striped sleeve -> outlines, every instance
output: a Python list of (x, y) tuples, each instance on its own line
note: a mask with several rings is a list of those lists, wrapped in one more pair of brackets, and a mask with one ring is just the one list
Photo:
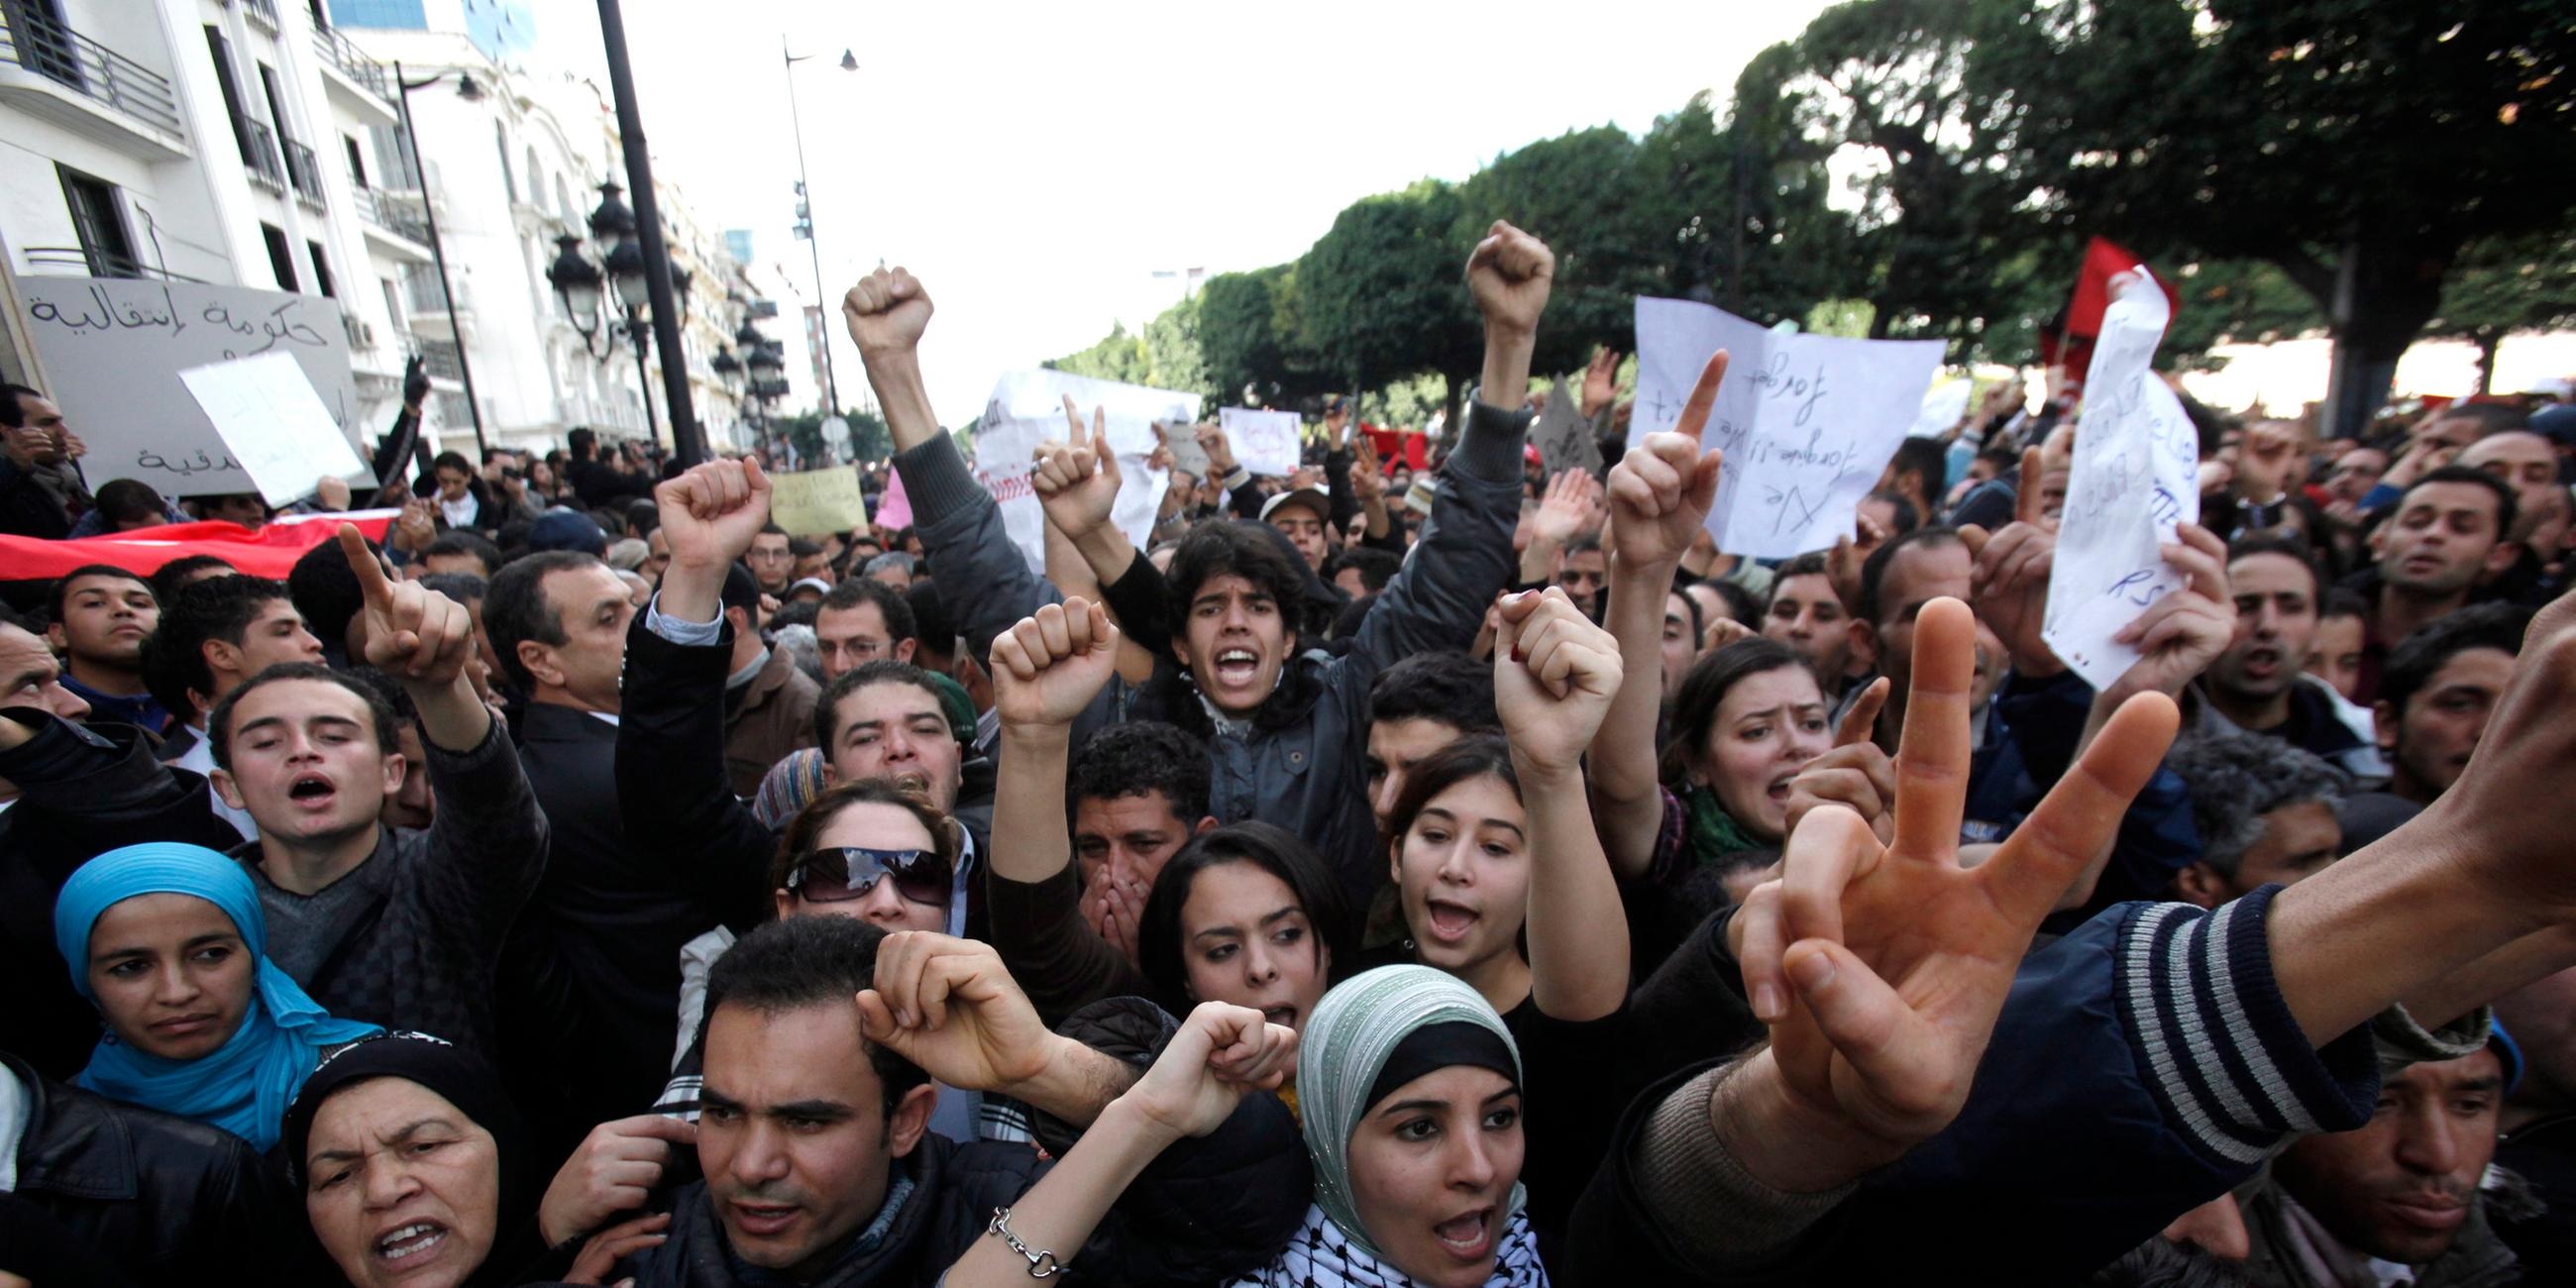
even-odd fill
[(2146, 1082), (2164, 1116), (2202, 1152), (2240, 1166), (2258, 1163), (2286, 1134), (2351, 1130), (2366, 1123), (2378, 1092), (2376, 1063), (2367, 1027), (2341, 1037), (2321, 1050), (2310, 1048), (2272, 974), (2266, 928), (2270, 902), (2279, 887), (2266, 887), (2211, 912), (2173, 903), (2137, 905), (2113, 952), (2114, 1001)]

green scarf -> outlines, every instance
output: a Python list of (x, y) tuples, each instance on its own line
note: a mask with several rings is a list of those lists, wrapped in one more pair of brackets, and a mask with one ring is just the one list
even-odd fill
[(1712, 863), (1728, 855), (1767, 848), (1752, 837), (1724, 808), (1711, 791), (1703, 785), (1690, 785), (1684, 798), (1688, 829), (1687, 838), (1692, 857), (1700, 864)]

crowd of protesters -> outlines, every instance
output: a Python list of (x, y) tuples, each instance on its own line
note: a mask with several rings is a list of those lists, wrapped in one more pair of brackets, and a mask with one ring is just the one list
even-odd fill
[[(1257, 478), (1203, 425), (1144, 546), (1111, 517), (1127, 471), (1085, 408), (1030, 463), (1049, 544), (1041, 576), (925, 393), (931, 296), (903, 269), (871, 273), (841, 306), (890, 430), (914, 527), (784, 532), (759, 455), (681, 468), (577, 430), (562, 452), (404, 457), (425, 381), (378, 457), (384, 537), (342, 524), (275, 581), (204, 555), (103, 559), (39, 584), (0, 573), (0, 958), (0, 1284), (984, 1285), (1069, 1274), (1081, 1282), (1278, 1286), (1832, 1283), (2481, 1285), (2576, 1275), (2576, 878), (2555, 808), (2576, 792), (2576, 606), (2560, 595), (2575, 538), (2576, 406), (2469, 401), (2387, 414), (2358, 439), (2187, 405), (2201, 436), (2201, 512), (2163, 551), (2183, 580), (2123, 632), (2141, 660), (2098, 692), (2060, 661), (2041, 632), (2081, 398), (2003, 383), (1946, 434), (1908, 439), (1832, 547), (1768, 563), (1716, 549), (1706, 523), (1726, 461), (1700, 441), (1728, 356), (1711, 359), (1676, 430), (1629, 439), (1613, 353), (1555, 391), (1529, 384), (1555, 260), (1537, 238), (1497, 223), (1466, 261), (1486, 348), (1475, 390), (1425, 456), (1385, 453), (1336, 398), (1298, 474)], [(168, 500), (126, 479), (87, 487), (76, 430), (37, 389), (0, 388), (0, 533), (68, 541), (196, 517), (268, 523), (258, 496)], [(1546, 397), (1576, 399), (1610, 465), (1547, 474), (1528, 432)]]

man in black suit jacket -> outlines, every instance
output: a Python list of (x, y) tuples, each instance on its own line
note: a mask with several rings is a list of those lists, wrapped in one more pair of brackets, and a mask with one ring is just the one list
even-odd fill
[(519, 728), (521, 762), (553, 829), (545, 878), (515, 930), (503, 964), (503, 1062), (545, 1145), (567, 1150), (591, 1124), (648, 1109), (667, 1078), (680, 980), (679, 949), (720, 922), (742, 930), (760, 919), (762, 888), (753, 879), (746, 899), (700, 870), (667, 861), (658, 847), (631, 847), (622, 828), (616, 776), (620, 673), (632, 606), (623, 583), (599, 559), (584, 553), (553, 550), (507, 564), (492, 580), (484, 608), (485, 626), (506, 676), (528, 698)]

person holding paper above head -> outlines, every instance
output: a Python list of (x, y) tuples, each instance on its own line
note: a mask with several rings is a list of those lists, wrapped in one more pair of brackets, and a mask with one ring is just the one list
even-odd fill
[[(1467, 647), (1510, 573), (1510, 534), (1519, 498), (1518, 455), (1529, 417), (1520, 411), (1537, 324), (1552, 282), (1555, 258), (1536, 238), (1498, 222), (1468, 259), (1468, 284), (1486, 323), (1485, 379), (1414, 557), (1381, 594), (1347, 653), (1335, 658), (1306, 653), (1293, 622), (1314, 575), (1271, 534), (1220, 523), (1203, 523), (1181, 542), (1167, 580), (1108, 520), (1118, 489), (1104, 431), (1052, 453), (1034, 477), (1052, 520), (1076, 545), (1123, 622), (1167, 621), (1167, 636), (1138, 642), (1170, 648), (1176, 664), (1151, 686), (1166, 718), (1211, 735), (1212, 813), (1223, 822), (1255, 819), (1280, 825), (1312, 842), (1363, 903), (1384, 880), (1362, 773), (1369, 683), (1380, 668), (1414, 652)], [(880, 270), (851, 289), (842, 307), (898, 446), (897, 466), (925, 518), (918, 529), (940, 571), (941, 594), (975, 655), (988, 653), (994, 637), (1058, 594), (1029, 574), (990, 496), (976, 484), (930, 408), (916, 350), (931, 317), (930, 299), (908, 272)], [(1102, 702), (1122, 700), (1124, 682), (1112, 682)]]

